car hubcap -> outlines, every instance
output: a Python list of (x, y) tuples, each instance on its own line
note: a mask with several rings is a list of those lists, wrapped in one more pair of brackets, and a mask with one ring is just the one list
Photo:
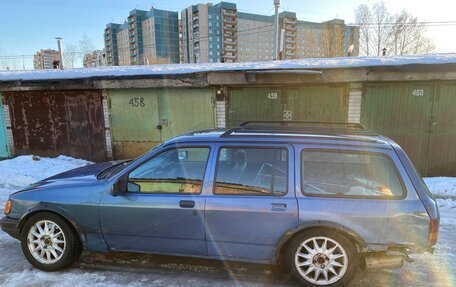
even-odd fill
[(32, 255), (35, 259), (41, 263), (46, 264), (51, 264), (56, 262), (60, 260), (65, 250), (66, 244), (65, 237), (63, 232), (61, 228), (55, 223), (51, 221), (47, 220), (42, 220), (34, 224), (30, 229), (28, 233), (27, 240), (28, 247)]
[(347, 269), (348, 263), (348, 257), (343, 247), (338, 242), (326, 237), (313, 237), (303, 242), (297, 249), (295, 255), (295, 266), (300, 275), (307, 281), (313, 284), (322, 285), (332, 284), (342, 278)]

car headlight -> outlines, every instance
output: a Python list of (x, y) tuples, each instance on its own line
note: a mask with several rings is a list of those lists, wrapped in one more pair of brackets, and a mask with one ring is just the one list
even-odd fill
[(7, 215), (10, 213), (11, 209), (11, 200), (8, 200), (5, 205), (4, 210), (4, 214)]

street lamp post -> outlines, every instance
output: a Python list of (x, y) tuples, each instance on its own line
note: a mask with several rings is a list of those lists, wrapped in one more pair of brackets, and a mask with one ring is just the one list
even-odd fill
[(58, 48), (59, 54), (59, 68), (63, 70), (63, 57), (61, 43), (62, 38), (61, 37), (57, 37), (55, 38), (57, 41)]

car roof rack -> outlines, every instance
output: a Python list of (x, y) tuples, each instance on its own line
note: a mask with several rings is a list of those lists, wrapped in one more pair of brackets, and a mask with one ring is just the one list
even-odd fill
[(233, 128), (228, 129), (222, 136), (223, 137), (235, 136), (256, 135), (266, 134), (274, 136), (288, 136), (307, 134), (331, 136), (351, 135), (368, 136), (376, 136), (377, 134), (371, 131), (365, 129), (363, 125), (359, 123), (337, 122), (324, 122), (302, 121), (246, 121)]

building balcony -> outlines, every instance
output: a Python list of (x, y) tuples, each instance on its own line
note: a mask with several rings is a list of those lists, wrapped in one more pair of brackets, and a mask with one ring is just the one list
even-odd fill
[(289, 24), (296, 25), (297, 21), (296, 19), (285, 17), (284, 19), (284, 23), (287, 24)]
[(286, 51), (285, 54), (287, 56), (294, 56), (295, 54), (295, 52), (293, 51)]
[(223, 28), (224, 30), (231, 31), (236, 31), (237, 29), (236, 30), (236, 25), (232, 24), (233, 25), (224, 25)]
[(287, 44), (285, 47), (285, 49), (290, 50), (295, 50), (296, 46), (291, 44)]
[(128, 28), (130, 31), (131, 31), (135, 29), (135, 25), (131, 24), (130, 24)]
[(296, 32), (288, 31), (286, 31), (285, 34), (285, 36), (290, 37), (295, 37), (296, 36)]
[(237, 41), (228, 41), (226, 40), (222, 43), (226, 46), (229, 46), (227, 45), (231, 46), (235, 46), (237, 45)]
[(129, 42), (131, 44), (136, 43), (136, 39), (135, 38), (131, 38)]
[(224, 31), (223, 36), (226, 38), (235, 39), (236, 37), (236, 33), (233, 31)]
[(286, 43), (292, 43), (293, 45), (296, 41), (292, 38), (289, 37), (285, 38), (285, 40)]
[(132, 15), (128, 17), (128, 23), (131, 23), (135, 21), (135, 17)]
[(289, 30), (296, 31), (296, 26), (294, 25), (287, 25), (289, 24), (285, 25), (282, 27), (286, 30)]
[(197, 14), (193, 14), (192, 17), (193, 22), (194, 21), (199, 19), (199, 15)]
[(225, 54), (223, 57), (226, 59), (235, 59), (238, 57), (234, 54)]
[(236, 24), (236, 21), (230, 17), (226, 18), (228, 17), (224, 17), (223, 19), (223, 23), (228, 24)]
[(234, 17), (236, 16), (236, 12), (234, 10), (230, 10), (222, 9), (222, 15), (226, 16), (230, 16)]
[(228, 46), (230, 47), (224, 47), (224, 50), (228, 52), (236, 52), (237, 50), (237, 48), (232, 46)]

